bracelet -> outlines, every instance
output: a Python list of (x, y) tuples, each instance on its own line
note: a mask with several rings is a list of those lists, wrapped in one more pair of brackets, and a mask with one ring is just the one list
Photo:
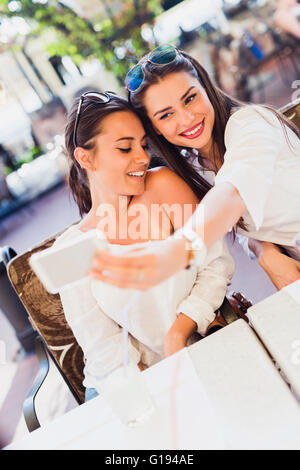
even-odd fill
[(190, 244), (189, 245), (188, 252), (188, 263), (185, 269), (190, 269), (192, 265), (192, 262), (195, 258), (195, 253), (193, 248), (192, 243), (190, 240), (186, 239), (186, 243)]
[(207, 251), (206, 247), (201, 237), (199, 237), (197, 233), (191, 229), (189, 227), (185, 226), (175, 232), (176, 237), (184, 238), (189, 244), (188, 249), (188, 264), (185, 269), (189, 269), (192, 265), (193, 266), (199, 267), (203, 265), (205, 257), (206, 257)]

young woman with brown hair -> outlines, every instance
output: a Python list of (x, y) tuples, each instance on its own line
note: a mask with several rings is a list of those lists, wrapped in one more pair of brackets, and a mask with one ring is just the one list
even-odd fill
[[(70, 186), (83, 218), (79, 223), (70, 227), (56, 240), (55, 245), (70, 239), (78, 238), (88, 230), (99, 228), (105, 233), (111, 252), (124, 257), (129, 244), (135, 251), (142, 247), (164, 242), (166, 238), (185, 223), (199, 202), (198, 198), (182, 179), (169, 169), (163, 168), (148, 170), (150, 160), (147, 150), (146, 134), (141, 122), (126, 99), (111, 93), (90, 93), (83, 94), (74, 104), (68, 116), (65, 139), (70, 165)], [(234, 263), (223, 240), (210, 249), (203, 268), (193, 267), (189, 270), (183, 270), (161, 285), (141, 293), (128, 312), (129, 356), (131, 361), (148, 366), (184, 347), (194, 331), (204, 335), (223, 301), (234, 270)], [(66, 318), (83, 350), (86, 362), (84, 385), (88, 388), (97, 388), (96, 374), (104, 379), (114, 369), (122, 365), (122, 310), (132, 295), (132, 290), (123, 290), (101, 282), (101, 276), (94, 270), (94, 276), (66, 288), (60, 292)], [(152, 206), (163, 206), (163, 211), (151, 212)], [(178, 209), (180, 218), (167, 208)], [(144, 289), (142, 276), (139, 280), (139, 289)], [(186, 206), (191, 210), (185, 215)]]
[[(234, 227), (243, 234), (252, 239), (252, 245), (260, 255), (261, 265), (266, 259), (264, 268), (275, 285), (280, 288), (300, 277), (300, 260), (292, 241), (300, 230), (300, 130), (274, 109), (268, 106), (259, 106), (243, 103), (231, 98), (214, 85), (203, 67), (194, 59), (186, 53), (168, 45), (159, 47), (146, 56), (128, 73), (126, 81), (130, 101), (141, 117), (147, 133), (161, 150), (167, 163), (189, 186), (201, 201), (195, 215), (204, 210), (203, 223), (192, 222), (192, 230), (183, 230), (183, 237), (180, 241), (174, 237), (162, 253), (149, 250), (141, 253), (139, 257), (117, 259), (110, 255), (105, 256), (98, 265), (99, 270), (108, 272), (102, 279), (111, 283), (111, 275), (120, 275), (119, 286), (126, 287), (129, 283), (137, 288), (141, 270), (149, 288), (167, 278), (188, 265), (190, 253), (200, 253)], [(190, 252), (185, 249), (188, 240)]]

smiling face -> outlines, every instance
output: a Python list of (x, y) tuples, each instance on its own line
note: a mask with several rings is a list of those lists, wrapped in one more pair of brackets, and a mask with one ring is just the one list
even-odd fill
[(209, 157), (212, 146), (212, 133), (214, 125), (215, 117), (214, 109), (208, 98), (205, 90), (201, 85), (198, 79), (185, 71), (170, 73), (157, 83), (150, 86), (145, 93), (144, 102), (147, 114), (158, 133), (163, 135), (166, 139), (174, 145), (199, 149), (204, 156)]
[(145, 177), (150, 160), (146, 151), (147, 147), (145, 131), (138, 117), (133, 113), (129, 111), (115, 112), (104, 118), (101, 124), (100, 132), (94, 139), (94, 150), (83, 151), (86, 156), (88, 174), (91, 188), (93, 194), (94, 190), (99, 191), (105, 199), (111, 199), (118, 195), (126, 196), (139, 195), (143, 193)]

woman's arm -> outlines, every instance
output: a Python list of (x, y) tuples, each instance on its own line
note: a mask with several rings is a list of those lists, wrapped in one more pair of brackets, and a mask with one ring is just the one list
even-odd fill
[(261, 241), (250, 238), (248, 238), (248, 244), (249, 248), (254, 254), (257, 258), (260, 261), (263, 255), (266, 254), (271, 248), (271, 251), (280, 251), (279, 247), (277, 245), (270, 242)]
[(250, 250), (254, 253), (258, 260), (259, 264), (266, 273), (275, 287), (279, 290), (297, 280), (300, 279), (300, 263), (286, 255), (282, 252), (279, 246), (270, 242), (260, 241), (249, 238), (248, 243)]
[(215, 312), (222, 304), (232, 277), (234, 272), (234, 262), (228, 250), (225, 239), (218, 242), (208, 251), (209, 263), (203, 268), (198, 269), (196, 281), (188, 296), (181, 302), (177, 308), (178, 316), (165, 338), (165, 355), (169, 355), (186, 346), (188, 339), (195, 330), (202, 336), (205, 336), (208, 327), (215, 318)]
[(203, 238), (206, 247), (209, 247), (224, 236), (227, 232), (232, 230), (232, 229), (243, 215), (247, 212), (247, 208), (238, 191), (231, 183), (226, 183), (224, 182), (212, 188), (204, 197), (198, 207), (193, 217), (196, 222), (193, 224), (193, 228), (201, 238)]
[[(229, 284), (234, 272), (234, 262), (228, 250), (225, 240), (217, 241), (208, 251), (209, 262), (202, 268), (198, 269), (196, 280), (189, 294), (180, 304), (177, 309), (177, 318), (168, 332), (165, 338), (164, 345), (164, 351), (166, 357), (186, 346), (187, 341), (193, 332), (198, 331), (203, 337), (209, 325), (215, 318), (215, 311), (219, 308), (223, 301)], [(187, 184), (172, 171), (166, 168), (162, 168), (152, 175), (151, 185), (153, 190), (153, 197), (164, 203), (169, 208), (178, 206), (182, 208), (183, 218), (180, 220), (172, 210), (169, 215), (174, 230), (180, 229), (187, 221), (192, 213), (196, 211), (198, 200)]]
[(279, 290), (294, 282), (300, 278), (300, 263), (281, 252), (280, 247), (275, 244), (268, 242), (259, 242), (255, 240), (249, 240), (249, 247), (256, 255), (260, 265), (266, 273), (276, 288)]
[[(185, 238), (176, 238), (159, 241), (155, 243), (155, 252), (152, 246), (134, 250), (132, 256), (119, 258), (101, 250), (94, 259), (97, 270), (91, 271), (91, 275), (110, 284), (125, 288), (132, 288), (146, 290), (166, 279), (178, 271), (187, 267), (189, 263), (189, 254)], [(200, 237), (204, 237), (205, 244), (208, 248), (223, 237), (236, 223), (246, 211), (246, 206), (233, 185), (229, 183), (221, 183), (216, 187), (212, 188), (198, 206), (193, 216), (198, 222), (198, 226), (193, 227)], [(205, 225), (205, 233), (203, 234), (203, 225)], [(199, 218), (199, 213), (204, 216)], [(175, 225), (174, 229), (180, 228)], [(165, 180), (165, 187), (168, 187)]]
[(164, 357), (168, 357), (186, 346), (188, 338), (196, 331), (197, 327), (197, 323), (185, 314), (180, 313), (176, 319), (168, 332), (165, 337), (164, 342)]

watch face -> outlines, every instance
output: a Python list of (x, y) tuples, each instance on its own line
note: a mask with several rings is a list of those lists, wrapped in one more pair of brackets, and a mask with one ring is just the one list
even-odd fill
[(194, 239), (198, 238), (197, 234), (192, 229), (186, 228), (185, 228), (183, 232), (185, 237), (187, 238), (191, 241), (196, 240)]

